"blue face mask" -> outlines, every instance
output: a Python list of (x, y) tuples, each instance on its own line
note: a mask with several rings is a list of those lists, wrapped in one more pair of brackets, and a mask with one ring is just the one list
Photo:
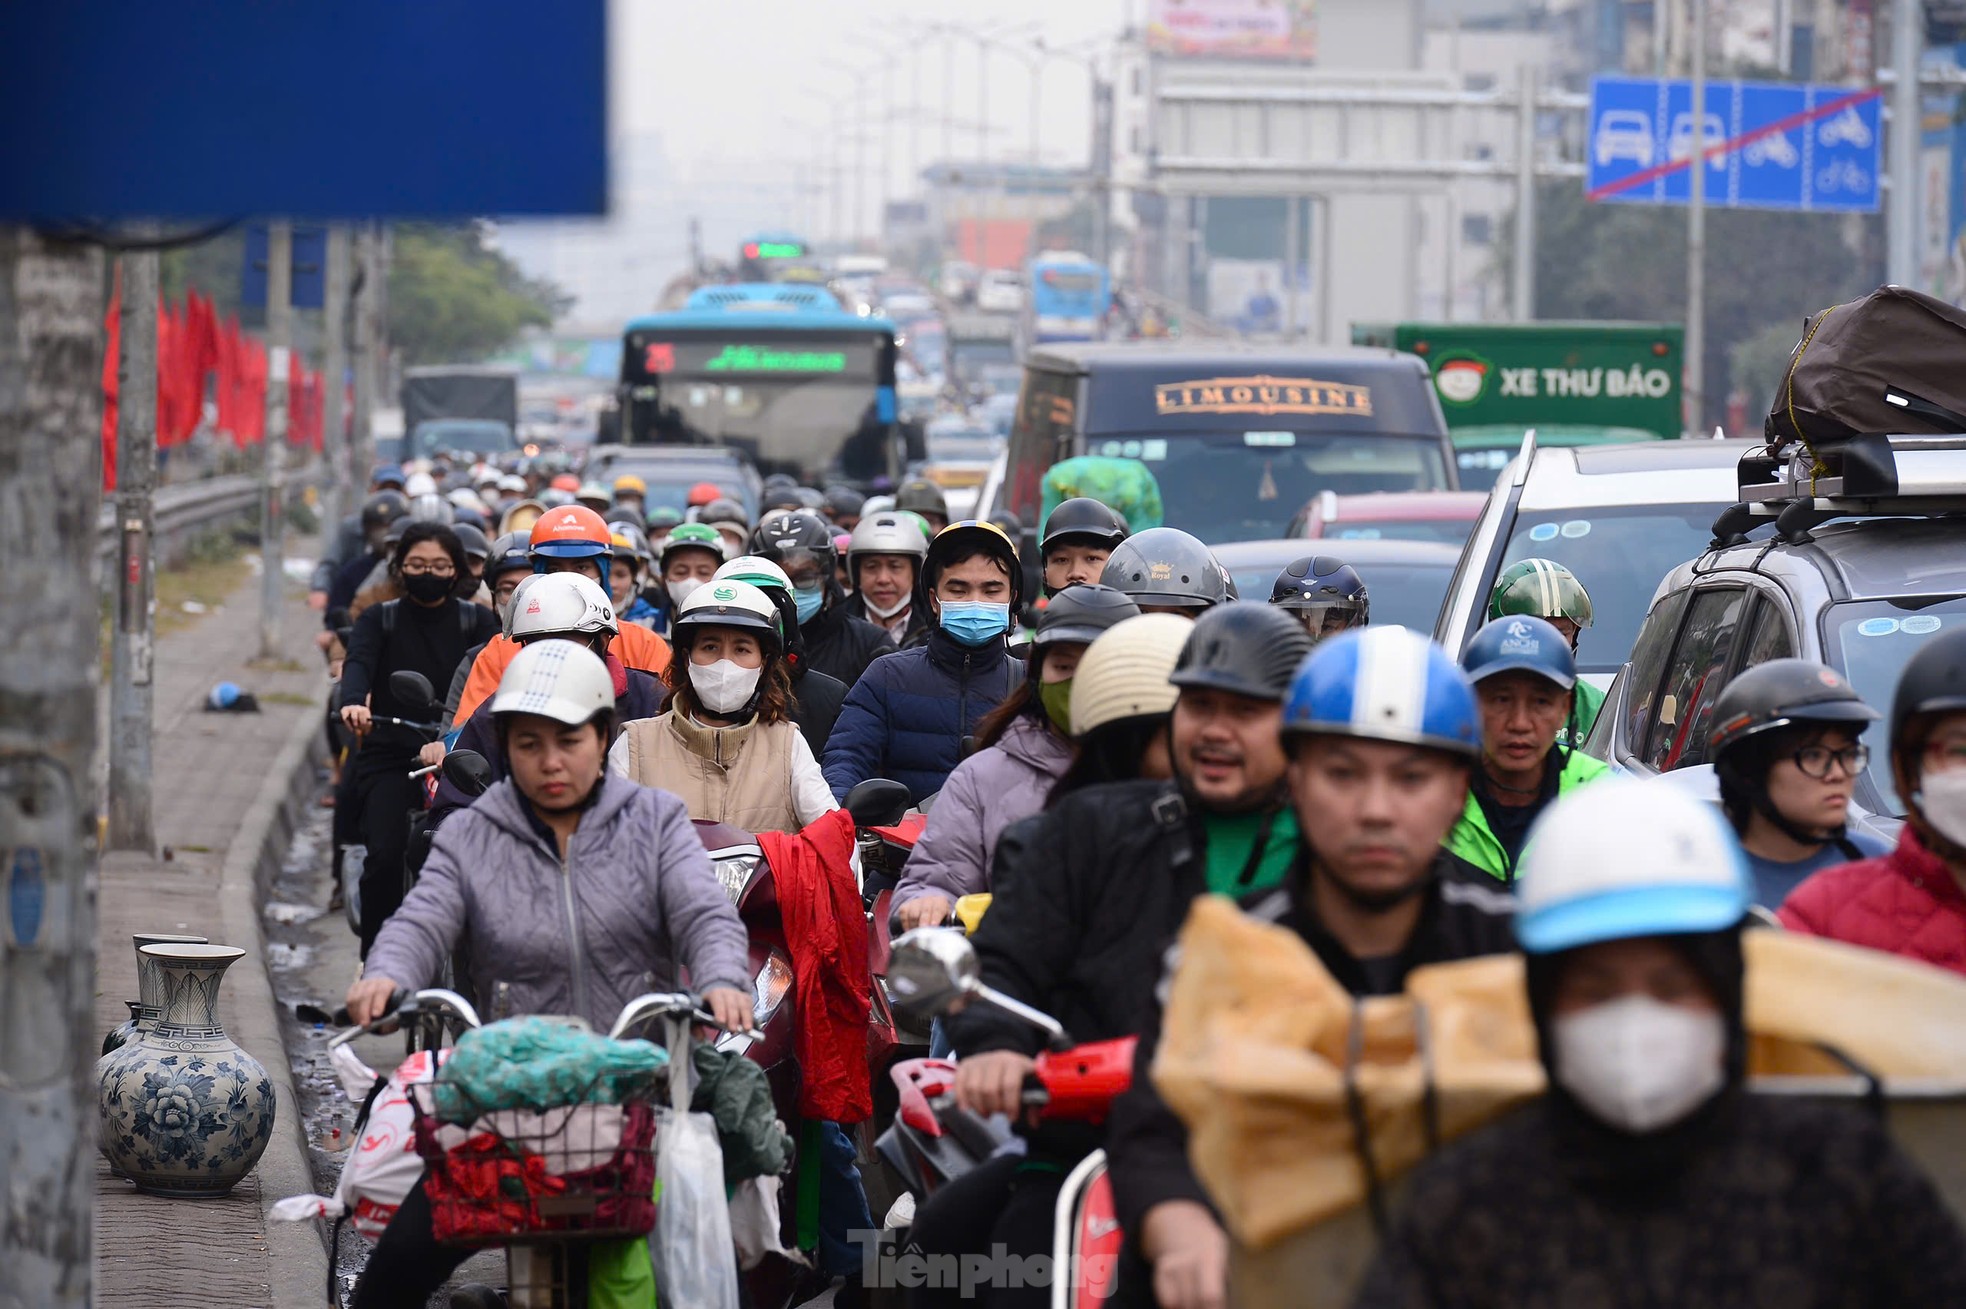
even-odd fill
[(799, 623), (804, 624), (819, 614), (824, 602), (823, 588), (808, 589), (801, 587), (794, 587), (795, 609)]
[(940, 608), (940, 628), (964, 646), (979, 647), (1003, 636), (1009, 628), (1009, 604), (975, 601), (944, 601)]

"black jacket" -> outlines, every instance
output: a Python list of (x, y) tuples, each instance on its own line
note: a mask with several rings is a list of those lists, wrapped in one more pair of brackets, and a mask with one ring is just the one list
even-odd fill
[(1638, 1181), (1602, 1167), (1586, 1125), (1548, 1096), (1450, 1146), (1419, 1169), (1354, 1304), (1371, 1309), (1538, 1309), (1587, 1304), (1612, 1309), (1719, 1309), (1762, 1304), (1794, 1309), (1966, 1305), (1966, 1234), (1926, 1177), (1895, 1145), (1877, 1117), (1857, 1109), (1782, 1097), (1731, 1094), (1715, 1106), (1676, 1166)]
[(852, 615), (848, 603), (835, 603), (800, 626), (800, 636), (804, 646), (807, 667), (831, 676), (850, 689), (874, 658), (893, 649), (885, 630)]
[[(1244, 902), (1249, 913), (1291, 928), (1307, 942), (1336, 981), (1357, 995), (1399, 992), (1409, 971), (1422, 965), (1514, 950), (1511, 896), (1479, 870), (1442, 850), (1436, 860), (1436, 876), (1406, 950), (1373, 976), (1317, 922), (1303, 895), (1304, 875), (1301, 869), (1289, 887), (1254, 894)], [(1164, 1201), (1182, 1199), (1210, 1203), (1187, 1162), (1187, 1128), (1166, 1106), (1153, 1087), (1149, 1072), (1158, 1041), (1161, 1016), (1158, 1001), (1150, 1003), (1140, 1033), (1131, 1088), (1116, 1102), (1109, 1124), (1107, 1150), (1117, 1213), (1132, 1242), (1147, 1210)]]
[(795, 671), (792, 682), (794, 701), (790, 710), (791, 716), (817, 759), (823, 756), (824, 749), (847, 693), (847, 686), (838, 679), (803, 664)]

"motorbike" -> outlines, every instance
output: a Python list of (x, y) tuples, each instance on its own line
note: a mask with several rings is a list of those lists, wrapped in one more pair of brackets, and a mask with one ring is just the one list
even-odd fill
[[(944, 1018), (978, 1002), (1027, 1023), (1044, 1034), (1047, 1048), (1039, 1054), (1022, 1090), (1027, 1120), (1103, 1124), (1114, 1100), (1130, 1086), (1136, 1037), (1077, 1044), (1056, 1019), (981, 983), (976, 952), (962, 930), (921, 926), (895, 940), (887, 982), (899, 1011)], [(955, 1060), (919, 1059), (897, 1063), (891, 1071), (901, 1109), (877, 1145), (885, 1162), (909, 1183), (911, 1197), (925, 1198), (1007, 1146), (1013, 1128), (984, 1120), (958, 1107), (953, 1096)], [(1102, 1150), (1094, 1150), (1075, 1166), (1062, 1186), (1054, 1215), (1052, 1309), (1095, 1309), (1111, 1299), (1122, 1241)], [(913, 1205), (898, 1203), (889, 1213), (883, 1244), (890, 1249), (904, 1245)]]

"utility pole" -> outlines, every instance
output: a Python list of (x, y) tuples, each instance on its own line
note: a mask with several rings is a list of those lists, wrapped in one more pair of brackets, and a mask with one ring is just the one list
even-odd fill
[(94, 873), (98, 811), (94, 780), (99, 639), (95, 535), (100, 493), (101, 256), (93, 247), (53, 244), (25, 227), (0, 226), (0, 480), (13, 504), (33, 511), (0, 513), (0, 600), (9, 614), (32, 616), (0, 628), (0, 861), (7, 892), (0, 906), (0, 1165), (0, 1307), (7, 1309), (86, 1309), (92, 1301), (96, 1102)]
[(350, 485), (354, 488), (366, 487), (369, 470), (374, 461), (372, 414), (376, 397), (374, 309), (377, 299), (378, 272), (373, 233), (366, 223), (353, 229), (351, 242), (356, 283), (352, 308), (352, 342), (353, 399), (352, 452), (354, 471)]
[(1706, 134), (1707, 17), (1706, 0), (1691, 0), (1691, 119), (1693, 126), (1694, 153), (1690, 162), (1687, 255), (1687, 312), (1683, 382), (1687, 430), (1695, 433), (1704, 429), (1704, 324), (1706, 223), (1705, 194), (1708, 142)]
[(1093, 130), (1091, 168), (1095, 204), (1094, 259), (1101, 267), (1111, 269), (1111, 186), (1114, 127), (1114, 90), (1112, 82), (1101, 77), (1096, 65), (1090, 65), (1093, 97)]
[(329, 224), (325, 239), (323, 322), (324, 346), (323, 376), (325, 389), (323, 455), (327, 470), (327, 482), (323, 498), (324, 538), (330, 541), (343, 516), (355, 506), (344, 503), (344, 496), (359, 497), (359, 483), (346, 439), (345, 375), (347, 371), (346, 329), (349, 305), (349, 230), (344, 224)]
[(988, 83), (987, 43), (982, 36), (976, 37), (978, 59), (977, 124), (978, 163), (985, 163), (988, 159), (988, 140), (989, 124), (987, 91)]
[(1887, 281), (1906, 287), (1916, 287), (1920, 278), (1919, 224), (1920, 182), (1919, 154), (1922, 136), (1922, 116), (1920, 74), (1923, 39), (1923, 6), (1916, 0), (1896, 0), (1892, 13), (1892, 62), (1895, 78), (1890, 95), (1890, 128), (1887, 140), (1890, 195), (1887, 210)]
[(262, 490), (260, 658), (275, 659), (281, 655), (280, 628), (284, 596), (283, 537), (284, 451), (288, 427), (288, 373), (291, 355), (291, 311), (292, 228), (288, 220), (276, 219), (268, 223), (267, 303), (266, 308), (268, 373), (266, 385), (262, 469)]
[(1537, 69), (1525, 64), (1520, 68), (1518, 83), (1519, 108), (1516, 159), (1516, 208), (1513, 251), (1512, 308), (1515, 322), (1529, 322), (1535, 319), (1536, 202), (1536, 140), (1538, 84)]
[(119, 532), (115, 619), (112, 630), (108, 788), (108, 848), (150, 854), (155, 847), (152, 796), (153, 668), (154, 641), (153, 503), (157, 464), (157, 321), (161, 257), (156, 251), (137, 250), (122, 257), (118, 393), (116, 518)]

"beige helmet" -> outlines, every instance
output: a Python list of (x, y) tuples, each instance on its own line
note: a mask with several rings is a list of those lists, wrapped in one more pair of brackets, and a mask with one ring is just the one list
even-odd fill
[(1196, 627), (1190, 619), (1174, 614), (1153, 612), (1120, 622), (1091, 643), (1074, 673), (1071, 700), (1071, 735), (1078, 738), (1105, 724), (1136, 717), (1170, 714), (1179, 692), (1169, 679), (1182, 649)]

